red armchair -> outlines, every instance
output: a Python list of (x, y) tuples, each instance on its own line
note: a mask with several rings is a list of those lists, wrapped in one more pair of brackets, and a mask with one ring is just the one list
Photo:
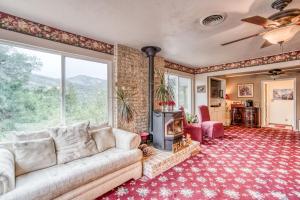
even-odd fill
[(200, 106), (199, 107), (199, 121), (201, 124), (203, 135), (206, 135), (211, 138), (223, 137), (224, 135), (224, 129), (223, 124), (222, 122), (214, 121), (210, 121), (210, 117), (208, 107), (204, 105)]
[(188, 124), (188, 121), (187, 123), (185, 112), (183, 107), (178, 108), (182, 111), (183, 115), (183, 124), (184, 134), (187, 135), (185, 134), (189, 134), (191, 135), (191, 139), (196, 141), (200, 141), (198, 142), (202, 143), (202, 129), (200, 124)]

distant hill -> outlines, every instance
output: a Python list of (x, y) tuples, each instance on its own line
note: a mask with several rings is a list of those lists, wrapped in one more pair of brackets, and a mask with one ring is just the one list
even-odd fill
[(58, 79), (48, 77), (40, 75), (32, 74), (29, 81), (27, 85), (28, 85), (29, 88), (47, 87), (59, 86), (58, 85), (60, 84), (60, 80)]
[[(83, 75), (79, 75), (74, 77), (68, 78), (66, 80), (66, 84), (72, 84), (72, 86), (78, 90), (83, 90), (87, 91), (103, 89), (103, 90), (107, 90), (107, 80), (100, 79)], [(61, 80), (40, 75), (35, 74), (31, 74), (30, 80), (27, 84), (28, 88), (35, 88), (46, 87), (46, 88), (59, 86)]]
[(67, 77), (66, 81), (73, 84), (74, 85), (82, 86), (87, 87), (95, 87), (106, 88), (107, 86), (107, 81), (105, 80), (96, 78), (83, 75), (79, 75), (74, 77), (68, 78)]

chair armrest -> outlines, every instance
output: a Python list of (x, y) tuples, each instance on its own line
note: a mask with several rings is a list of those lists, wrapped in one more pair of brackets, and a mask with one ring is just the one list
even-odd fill
[(193, 124), (189, 124), (185, 127), (190, 128), (202, 128), (202, 125), (198, 123), (191, 123)]
[(12, 154), (9, 150), (2, 148), (0, 148), (0, 195), (1, 195), (10, 191), (14, 189), (15, 187), (15, 161), (13, 153)]
[(113, 131), (113, 133), (116, 139), (116, 148), (118, 148), (126, 150), (137, 149), (139, 146), (141, 142), (141, 138), (140, 135), (119, 129), (114, 128)]

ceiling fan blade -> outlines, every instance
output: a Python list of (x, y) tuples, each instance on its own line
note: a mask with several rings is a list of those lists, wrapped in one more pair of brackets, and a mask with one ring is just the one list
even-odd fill
[(261, 47), (259, 48), (265, 48), (270, 46), (273, 45), (273, 44), (266, 40), (265, 40)]
[(264, 73), (259, 73), (259, 75), (270, 75), (270, 73), (266, 73), (268, 72)]
[(280, 26), (280, 23), (268, 19), (260, 16), (252, 16), (254, 17), (244, 18), (246, 19), (242, 19), (240, 20), (246, 22), (251, 23), (257, 25), (263, 26), (265, 28), (275, 27)]
[(235, 40), (221, 44), (223, 46), (231, 44), (237, 42), (248, 39), (254, 37), (258, 36), (259, 35), (261, 34), (259, 33), (258, 33), (245, 37)]
[(300, 71), (289, 71), (284, 74), (286, 74), (290, 76), (296, 75), (300, 73)]
[(285, 72), (289, 74), (300, 73), (300, 69), (298, 68), (293, 68), (289, 69), (284, 69), (284, 73)]
[(291, 19), (291, 23), (295, 25), (300, 25), (300, 15), (297, 16)]

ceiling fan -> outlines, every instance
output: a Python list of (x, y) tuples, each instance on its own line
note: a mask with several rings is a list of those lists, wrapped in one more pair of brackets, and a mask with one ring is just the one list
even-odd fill
[(281, 69), (273, 69), (269, 71), (268, 70), (268, 75), (274, 80), (278, 78), (282, 75), (285, 74)]
[(288, 41), (294, 37), (296, 33), (300, 31), (300, 9), (297, 8), (284, 10), (287, 5), (293, 1), (291, 0), (275, 0), (271, 5), (272, 8), (280, 11), (276, 13), (267, 18), (259, 16), (255, 16), (243, 19), (241, 21), (261, 26), (265, 29), (263, 32), (254, 34), (249, 36), (228, 42), (221, 44), (223, 46), (227, 45), (257, 36), (261, 36), (265, 40), (261, 47), (264, 48), (270, 46), (274, 44), (282, 44)]
[(273, 79), (274, 80), (279, 78), (283, 76), (290, 76), (294, 74), (295, 75), (296, 73), (300, 73), (300, 72), (299, 68), (291, 68), (289, 69), (274, 69), (270, 70), (267, 72), (262, 73), (258, 73), (256, 74), (266, 75)]

